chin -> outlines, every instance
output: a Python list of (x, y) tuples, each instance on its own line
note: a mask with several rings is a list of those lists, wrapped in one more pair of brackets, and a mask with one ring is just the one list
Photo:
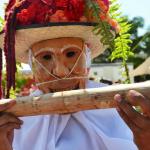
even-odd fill
[(64, 80), (61, 80), (56, 83), (56, 82), (52, 84), (53, 83), (49, 84), (48, 84), (44, 86), (44, 85), (41, 87), (38, 88), (43, 91), (45, 91), (42, 89), (46, 89), (46, 94), (47, 92), (51, 93), (65, 91), (76, 90), (80, 89), (84, 89), (85, 87), (86, 80), (85, 79), (81, 79), (79, 80), (66, 80), (68, 81)]
[[(52, 87), (53, 86), (49, 87), (51, 86), (48, 87), (50, 93), (51, 91), (51, 93), (55, 92), (68, 91), (73, 90), (84, 89), (85, 87), (86, 80), (84, 79), (85, 80), (81, 79), (83, 80), (74, 81), (70, 81), (68, 86), (67, 82), (66, 84), (65, 83), (63, 84), (59, 84), (58, 82), (58, 86)], [(64, 86), (65, 84), (66, 86)]]
[(50, 88), (48, 88), (50, 92), (59, 92), (64, 91), (75, 90), (80, 89), (79, 84), (78, 82), (78, 84), (66, 87), (63, 87), (63, 85), (58, 87), (57, 89), (57, 87), (53, 88), (48, 87)]

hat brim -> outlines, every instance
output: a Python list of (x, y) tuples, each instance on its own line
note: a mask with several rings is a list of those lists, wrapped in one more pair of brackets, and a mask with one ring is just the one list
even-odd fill
[[(97, 24), (93, 23), (87, 23), (83, 22), (75, 23), (76, 22), (70, 23), (66, 22), (64, 23), (49, 23), (44, 25), (38, 24), (21, 27), (18, 27), (16, 30), (16, 38), (15, 43), (16, 57), (17, 61), (24, 63), (28, 63), (28, 51), (31, 47), (34, 44), (40, 41), (46, 40), (48, 39), (52, 39), (66, 37), (77, 37), (83, 39), (84, 41), (90, 45), (91, 53), (91, 57), (94, 58), (103, 52), (106, 48), (100, 41), (100, 35), (98, 36), (93, 34), (93, 30), (95, 25)], [(4, 33), (0, 35), (0, 47), (3, 48), (4, 42)]]

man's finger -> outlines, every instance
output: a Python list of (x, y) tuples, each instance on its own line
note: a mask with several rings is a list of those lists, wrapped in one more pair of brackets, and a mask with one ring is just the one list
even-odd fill
[(12, 144), (13, 142), (14, 135), (14, 131), (11, 131), (7, 133), (7, 137), (10, 143)]
[(21, 125), (16, 123), (8, 123), (0, 127), (0, 134), (8, 134), (6, 133), (11, 132), (15, 129), (20, 129), (21, 127)]
[(136, 91), (132, 90), (130, 90), (127, 95), (127, 99), (131, 105), (138, 106), (140, 106), (142, 109), (143, 113), (148, 115), (150, 118), (150, 100), (149, 100), (140, 93)]
[(120, 95), (117, 95), (114, 97), (117, 102), (118, 107), (122, 110), (135, 125), (142, 129), (144, 129), (150, 126), (150, 121), (135, 110), (134, 110), (132, 106), (128, 104), (124, 99), (123, 101)]
[(118, 110), (118, 112), (121, 117), (132, 131), (137, 134), (140, 134), (141, 133), (141, 129), (132, 122), (127, 115), (123, 112), (121, 108), (118, 107), (117, 112)]
[(15, 100), (7, 99), (3, 99), (5, 100), (1, 100), (0, 103), (0, 112), (4, 111), (10, 108), (16, 104), (16, 101)]
[(13, 123), (22, 124), (23, 123), (22, 120), (21, 120), (13, 115), (11, 114), (5, 113), (1, 115), (0, 118), (0, 126), (1, 126), (8, 123)]

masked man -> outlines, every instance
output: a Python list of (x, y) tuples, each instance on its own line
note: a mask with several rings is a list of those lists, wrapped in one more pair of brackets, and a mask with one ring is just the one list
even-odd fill
[[(100, 35), (97, 36), (93, 34), (92, 30), (94, 25), (93, 20), (96, 19), (92, 15), (91, 10), (87, 9), (88, 1), (80, 0), (26, 0), (17, 2), (14, 0), (10, 0), (6, 10), (6, 24), (4, 32), (1, 36), (1, 42), (4, 43), (4, 51), (6, 56), (7, 68), (7, 97), (9, 97), (9, 91), (11, 87), (15, 85), (14, 79), (15, 67), (15, 55), (18, 61), (30, 64), (38, 87), (38, 90), (30, 94), (33, 96), (37, 96), (46, 93), (51, 93), (60, 91), (101, 87), (105, 85), (101, 84), (98, 84), (88, 81), (88, 72), (90, 59), (95, 57), (102, 53), (105, 48), (100, 41)], [(128, 95), (128, 103), (123, 100), (120, 95), (116, 95), (115, 97), (118, 108), (119, 115), (115, 109), (83, 111), (72, 114), (62, 115), (48, 115), (18, 118), (10, 114), (1, 113), (0, 120), (0, 140), (1, 150), (101, 150), (136, 150), (137, 148), (133, 141), (133, 138), (139, 149), (144, 150), (149, 150), (150, 148), (147, 140), (150, 136), (149, 126), (150, 122), (150, 102), (141, 94), (131, 90)], [(109, 24), (112, 29), (107, 29), (110, 34), (118, 29), (117, 24), (114, 24), (114, 20), (111, 20), (108, 14), (109, 6), (109, 2), (106, 0), (98, 0), (94, 2), (99, 6), (102, 11), (100, 15)], [(145, 115), (142, 115), (136, 112), (132, 107), (135, 103), (135, 99), (138, 104), (142, 106)], [(13, 106), (15, 102), (11, 100), (8, 104), (2, 105), (0, 107), (1, 112)], [(121, 116), (127, 124), (127, 125), (122, 121)], [(14, 129), (19, 129), (14, 131)]]

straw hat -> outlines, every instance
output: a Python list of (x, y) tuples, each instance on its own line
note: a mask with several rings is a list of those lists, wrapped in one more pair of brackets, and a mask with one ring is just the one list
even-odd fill
[[(90, 11), (85, 8), (87, 4), (86, 5), (86, 0), (70, 0), (70, 7), (73, 7), (67, 13), (73, 12), (67, 16), (66, 10), (66, 6), (68, 1), (64, 0), (56, 0), (52, 3), (53, 0), (21, 0), (23, 6), (23, 2), (30, 3), (30, 4), (27, 8), (21, 9), (17, 15), (17, 21), (16, 19), (17, 25), (15, 35), (15, 48), (16, 58), (19, 62), (28, 63), (28, 51), (31, 46), (37, 42), (44, 40), (57, 38), (64, 37), (77, 37), (82, 38), (90, 46), (92, 59), (103, 52), (107, 48), (100, 41), (102, 35), (94, 35), (93, 30), (96, 23), (93, 23), (95, 20)], [(102, 11), (100, 15), (105, 22), (106, 20), (111, 24), (113, 20), (109, 17), (108, 13), (109, 7), (109, 0), (97, 0), (97, 3)], [(43, 13), (46, 9), (47, 12), (52, 11), (49, 15), (49, 20), (44, 20), (45, 15), (41, 16), (40, 22), (36, 17), (32, 17), (32, 15), (35, 15), (39, 13)], [(16, 3), (12, 4), (11, 0), (6, 9), (6, 14), (9, 14), (14, 5), (21, 5)], [(0, 47), (3, 48), (4, 42), (4, 34), (0, 34)], [(54, 4), (54, 2), (56, 7), (55, 11), (49, 10)], [(41, 9), (38, 13), (36, 9)], [(23, 21), (27, 19), (29, 21)], [(113, 27), (114, 31), (115, 29), (114, 25)], [(86, 15), (84, 14), (86, 10)], [(50, 7), (48, 6), (52, 5), (51, 7)]]
[[(79, 23), (49, 23), (45, 25), (31, 25), (24, 27), (22, 27), (16, 30), (16, 39), (15, 46), (16, 54), (16, 58), (19, 62), (28, 63), (28, 51), (29, 49), (33, 44), (43, 40), (58, 38), (65, 37), (78, 37), (82, 39), (89, 45), (90, 45), (91, 50), (91, 54), (92, 58), (96, 57), (97, 56), (104, 51), (106, 47), (100, 42), (100, 34), (99, 37), (93, 34), (92, 30), (93, 30), (95, 23), (89, 23), (81, 22)], [(0, 46), (4, 45), (3, 40), (4, 42), (4, 34), (0, 36)]]
[[(100, 31), (96, 36), (93, 32), (93, 30), (99, 19), (106, 24), (106, 22), (108, 26), (106, 27), (107, 33), (114, 31), (114, 33), (117, 28), (117, 24), (114, 20), (109, 17), (109, 0), (10, 0), (8, 5), (6, 9), (5, 20), (5, 25), (4, 32), (0, 36), (0, 46), (4, 51), (6, 57), (7, 83), (7, 97), (9, 97), (9, 91), (11, 87), (15, 87), (16, 58), (19, 62), (28, 63), (28, 51), (32, 46), (34, 44), (40, 41), (45, 40), (64, 37), (75, 37), (82, 38), (89, 46), (91, 50), (92, 59), (97, 56), (107, 48), (100, 41), (102, 36)], [(97, 16), (94, 16), (94, 10), (93, 6), (97, 6)]]

